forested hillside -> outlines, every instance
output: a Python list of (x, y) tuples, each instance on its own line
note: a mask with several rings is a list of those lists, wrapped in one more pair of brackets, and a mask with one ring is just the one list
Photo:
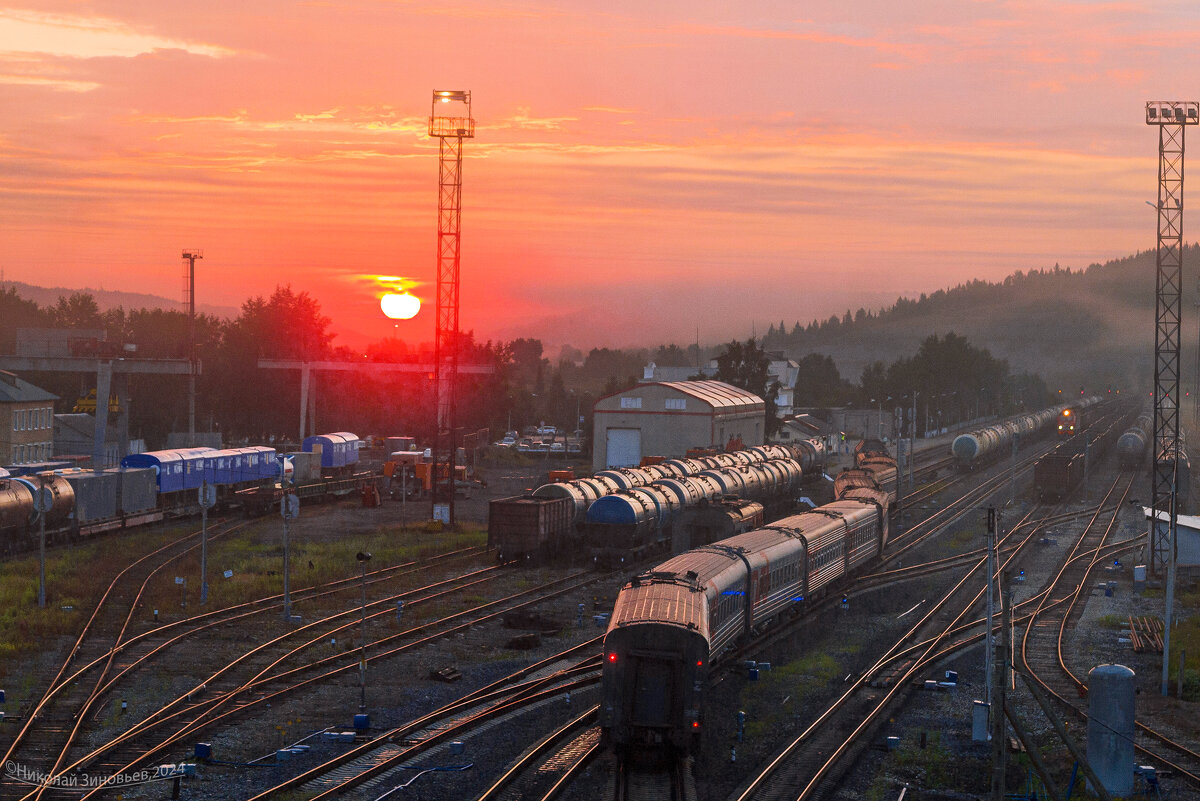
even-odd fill
[[(974, 281), (912, 300), (903, 298), (887, 310), (860, 310), (806, 325), (782, 323), (769, 329), (763, 340), (768, 349), (785, 351), (795, 359), (816, 351), (833, 357), (842, 375), (856, 382), (867, 365), (878, 360), (888, 362), (913, 351), (931, 334), (955, 333), (1009, 361), (1015, 371), (1041, 374), (1050, 385), (1148, 385), (1152, 368), (1155, 288), (1155, 254), (1151, 251), (1079, 270), (1053, 268), (1014, 274), (1000, 283)], [(1197, 334), (1195, 307), (1200, 298), (1197, 293), (1196, 244), (1184, 252), (1183, 361), (1185, 374), (1195, 361)]]

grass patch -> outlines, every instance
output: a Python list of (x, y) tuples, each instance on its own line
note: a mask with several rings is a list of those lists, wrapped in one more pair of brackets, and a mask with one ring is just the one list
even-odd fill
[(922, 776), (921, 781), (924, 786), (935, 787), (949, 786), (954, 776), (954, 756), (941, 740), (941, 732), (933, 731), (928, 734), (926, 747), (922, 749), (914, 742), (902, 742), (900, 748), (893, 752), (895, 763), (899, 768)]
[(740, 694), (741, 707), (746, 713), (745, 736), (749, 738), (769, 735), (778, 728), (780, 722), (804, 708), (808, 696), (824, 687), (840, 674), (840, 665), (832, 655), (821, 651), (782, 665), (773, 665), (770, 671), (760, 672), (758, 681), (747, 683)]
[(17, 662), (30, 653), (46, 648), (48, 642), (57, 638), (77, 634), (86, 620), (86, 612), (97, 603), (112, 579), (130, 563), (130, 553), (142, 554), (149, 553), (192, 530), (191, 524), (160, 525), (121, 535), (119, 543), (112, 536), (48, 549), (46, 556), (47, 606), (40, 610), (37, 605), (39, 565), (36, 553), (12, 558), (0, 563), (0, 681), (13, 685), (10, 676)]
[(1118, 629), (1128, 622), (1128, 617), (1123, 615), (1107, 614), (1100, 617), (1097, 621), (1097, 625), (1104, 628), (1113, 629)]
[(982, 547), (986, 544), (986, 530), (983, 524), (971, 524), (959, 529), (946, 541), (946, 545), (955, 550), (970, 550), (975, 548)]

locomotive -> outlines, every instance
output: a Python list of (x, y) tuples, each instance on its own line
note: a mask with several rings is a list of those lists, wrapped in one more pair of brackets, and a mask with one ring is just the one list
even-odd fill
[(798, 614), (807, 602), (820, 598), (879, 557), (888, 539), (890, 510), (895, 498), (889, 468), (895, 472), (895, 462), (877, 454), (871, 464), (863, 464), (856, 481), (844, 483), (838, 499), (814, 510), (786, 517), (766, 526), (686, 552), (631, 580), (618, 595), (604, 641), (602, 679), (601, 726), (605, 741), (618, 750), (659, 747), (682, 751), (694, 750), (704, 725), (703, 694), (710, 665), (735, 643), (784, 615)]
[(1066, 437), (1034, 465), (1033, 485), (1040, 499), (1050, 501), (1064, 499), (1083, 478), (1088, 459), (1095, 460), (1103, 455), (1116, 440), (1119, 433), (1128, 420), (1128, 415), (1120, 415), (1111, 419), (1097, 418), (1088, 430), (1086, 437)]
[(1083, 407), (1078, 405), (1068, 405), (1060, 410), (1057, 421), (1056, 435), (1061, 438), (1073, 437), (1086, 426), (1083, 416)]

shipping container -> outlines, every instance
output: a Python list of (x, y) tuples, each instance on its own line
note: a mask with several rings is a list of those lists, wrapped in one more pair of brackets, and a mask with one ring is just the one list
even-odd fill
[(120, 478), (120, 495), (119, 508), (123, 514), (130, 515), (154, 509), (157, 503), (157, 493), (154, 470), (142, 468), (114, 468), (111, 472), (116, 472)]
[(77, 523), (83, 524), (95, 521), (115, 518), (118, 513), (118, 501), (120, 490), (120, 476), (118, 472), (108, 471), (96, 472), (79, 470), (57, 471), (71, 486), (75, 496), (75, 519)]

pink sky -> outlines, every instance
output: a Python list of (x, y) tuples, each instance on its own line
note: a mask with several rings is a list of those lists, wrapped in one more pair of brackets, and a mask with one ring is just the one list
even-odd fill
[[(966, 281), (1061, 263), (1076, 267), (1154, 247), (1157, 132), (1144, 124), (1144, 100), (1200, 100), (1200, 8), (1193, 3), (959, 2), (566, 2), (558, 3), (212, 0), (200, 5), (155, 0), (14, 4), (0, 13), (0, 264), (7, 278), (45, 285), (97, 286), (179, 297), (181, 248), (202, 247), (196, 293), (202, 302), (231, 305), (287, 282), (318, 297), (345, 341), (394, 333), (411, 340), (431, 337), (436, 253), (437, 143), (424, 134), (432, 89), (471, 89), (478, 134), (464, 149), (462, 323), (483, 339), (531, 335), (579, 346), (721, 341), (779, 321), (808, 320)], [(369, 275), (410, 276), (428, 305), (417, 319), (395, 327), (382, 317)]]

